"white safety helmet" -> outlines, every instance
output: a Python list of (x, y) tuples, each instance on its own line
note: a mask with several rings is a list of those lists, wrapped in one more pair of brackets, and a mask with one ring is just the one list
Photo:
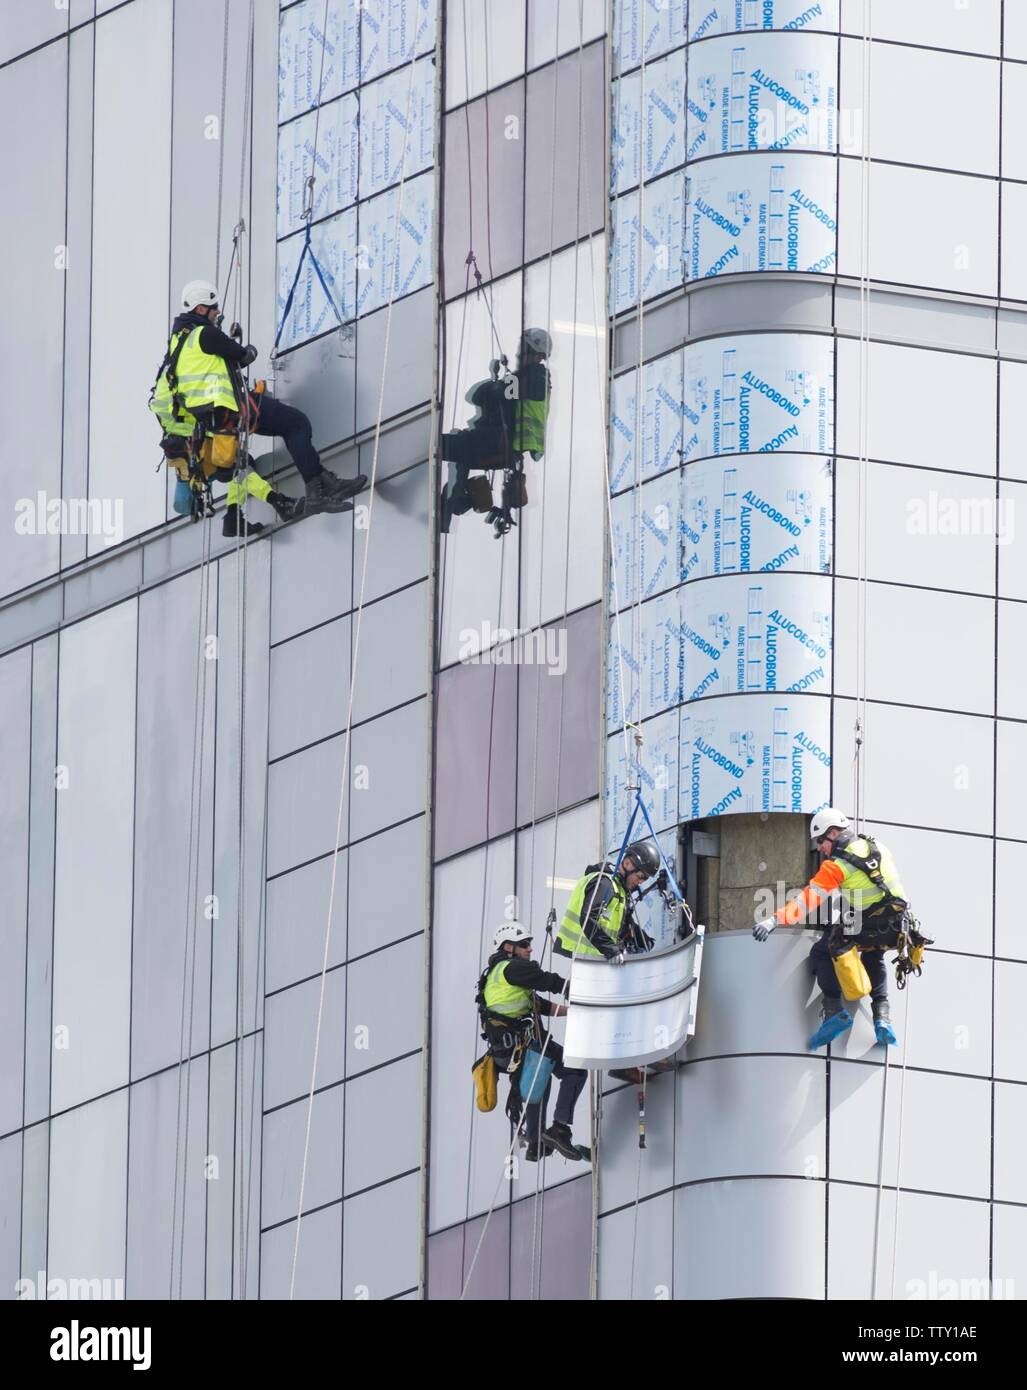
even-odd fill
[(516, 945), (525, 943), (532, 939), (531, 933), (521, 922), (514, 920), (512, 921), (504, 921), (497, 930), (494, 937), (494, 948), (498, 950), (505, 942), (510, 942)]
[(187, 312), (198, 306), (210, 307), (219, 303), (219, 297), (217, 287), (211, 283), (204, 280), (194, 280), (187, 283), (182, 289), (180, 309)]
[(812, 847), (816, 848), (820, 840), (830, 829), (835, 828), (846, 830), (850, 829), (850, 821), (847, 815), (836, 807), (830, 806), (818, 811), (810, 820), (810, 836)]
[(543, 357), (548, 357), (552, 352), (552, 339), (546, 330), (539, 328), (529, 328), (524, 330), (521, 340), (523, 346)]

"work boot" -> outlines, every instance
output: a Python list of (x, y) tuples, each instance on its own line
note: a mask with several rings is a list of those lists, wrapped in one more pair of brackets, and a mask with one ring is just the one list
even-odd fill
[(235, 504), (231, 504), (226, 507), (223, 524), (223, 536), (228, 537), (248, 536), (258, 534), (266, 528), (263, 523), (251, 522), (242, 517), (239, 506)]
[(361, 491), (367, 482), (366, 476), (361, 474), (352, 479), (342, 479), (325, 468), (318, 476), (306, 482), (306, 513), (311, 514), (323, 511), (335, 512), (352, 509), (352, 497)]
[(527, 1144), (524, 1157), (527, 1162), (535, 1163), (539, 1161), (540, 1157), (545, 1158), (552, 1154), (554, 1147), (548, 1140), (543, 1140), (540, 1153), (540, 1145), (536, 1142), (532, 1141)]
[(822, 1015), (823, 1021), (818, 1029), (809, 1040), (809, 1049), (814, 1051), (828, 1044), (850, 1028), (853, 1021), (852, 1017), (843, 1006), (840, 997), (829, 998), (825, 996), (822, 1003)]
[(559, 1122), (555, 1122), (543, 1132), (543, 1139), (548, 1142), (567, 1159), (574, 1161), (580, 1161), (582, 1157), (579, 1147), (573, 1142), (570, 1126)]
[(891, 1026), (890, 1017), (890, 1004), (887, 998), (881, 999), (872, 999), (872, 1012), (877, 1043), (886, 1046), (897, 1046), (897, 1038)]
[(266, 500), (281, 521), (286, 522), (296, 519), (304, 514), (305, 506), (305, 498), (292, 498), (275, 491), (271, 491)]

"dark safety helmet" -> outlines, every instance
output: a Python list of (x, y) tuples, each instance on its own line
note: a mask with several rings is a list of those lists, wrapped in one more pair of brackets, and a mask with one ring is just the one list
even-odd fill
[(662, 863), (659, 848), (652, 838), (630, 843), (625, 851), (625, 858), (630, 857), (639, 870), (643, 870), (647, 879), (658, 873)]

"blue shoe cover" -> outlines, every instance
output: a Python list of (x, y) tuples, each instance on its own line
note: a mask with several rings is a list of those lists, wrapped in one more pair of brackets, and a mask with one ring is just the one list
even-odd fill
[(824, 1020), (819, 1028), (809, 1040), (809, 1048), (814, 1051), (826, 1045), (846, 1031), (851, 1028), (853, 1020), (851, 1015), (843, 1009)]
[(892, 1028), (890, 1023), (884, 1020), (875, 1020), (875, 1031), (877, 1043), (887, 1046), (893, 1046), (897, 1045), (897, 1038)]

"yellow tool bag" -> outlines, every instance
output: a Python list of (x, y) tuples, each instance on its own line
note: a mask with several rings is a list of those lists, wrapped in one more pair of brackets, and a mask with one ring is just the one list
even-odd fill
[(474, 1082), (477, 1110), (487, 1113), (495, 1109), (497, 1102), (497, 1069), (492, 1053), (488, 1052), (472, 1065), (472, 1077)]
[(871, 983), (861, 957), (859, 950), (854, 946), (842, 954), (833, 957), (834, 970), (845, 999), (851, 1001), (857, 1000), (869, 994), (871, 990)]
[(199, 458), (205, 474), (210, 474), (221, 469), (233, 469), (236, 463), (238, 448), (238, 435), (234, 433), (211, 433), (204, 438), (200, 449)]

